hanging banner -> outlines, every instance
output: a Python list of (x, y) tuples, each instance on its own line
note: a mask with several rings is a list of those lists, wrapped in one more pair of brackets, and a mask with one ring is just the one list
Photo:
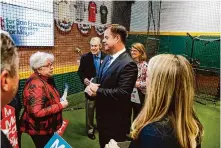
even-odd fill
[(68, 32), (71, 31), (71, 30), (73, 23), (74, 22), (70, 22), (69, 20), (69, 22), (65, 20), (59, 21), (61, 20), (55, 20), (56, 25), (58, 29), (64, 32)]
[(78, 29), (80, 33), (84, 35), (88, 35), (91, 30), (91, 25), (89, 24), (79, 24), (81, 23), (77, 24)]
[(105, 29), (105, 25), (95, 25), (95, 29), (98, 35), (100, 36), (104, 34)]
[(67, 1), (59, 0), (61, 1), (54, 1), (54, 15), (55, 23), (58, 29), (63, 32), (67, 32), (71, 31), (73, 23), (74, 23), (73, 19), (71, 17), (71, 10), (70, 12), (71, 6), (71, 2)]
[[(53, 13), (53, 9), (48, 11), (32, 9), (28, 7), (24, 7), (16, 5), (14, 5), (6, 3), (0, 3), (0, 7), (1, 11), (0, 17), (1, 29), (6, 31), (10, 34), (14, 41), (16, 46), (54, 46), (54, 28)], [(35, 4), (38, 5), (38, 3)]]

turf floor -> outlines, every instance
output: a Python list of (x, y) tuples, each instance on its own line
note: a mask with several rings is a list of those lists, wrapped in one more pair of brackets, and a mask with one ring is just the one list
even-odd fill
[[(62, 137), (74, 148), (97, 148), (99, 147), (98, 140), (98, 133), (96, 133), (96, 140), (91, 140), (86, 136), (85, 131), (85, 110), (83, 109), (78, 109), (80, 110), (68, 111), (63, 112), (63, 118), (69, 120), (69, 124)], [(204, 136), (202, 144), (202, 148), (220, 148), (220, 109), (218, 104), (218, 106), (208, 105), (204, 105), (197, 103), (195, 103), (195, 109), (199, 118), (203, 125), (205, 130)], [(22, 138), (22, 148), (34, 148), (34, 145), (29, 135), (23, 133)]]

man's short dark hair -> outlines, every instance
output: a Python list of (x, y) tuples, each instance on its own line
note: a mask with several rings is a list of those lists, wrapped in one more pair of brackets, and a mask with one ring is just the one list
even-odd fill
[(120, 35), (121, 39), (124, 44), (126, 44), (127, 32), (126, 28), (124, 26), (117, 24), (110, 24), (112, 25), (108, 25), (106, 29), (110, 29), (111, 33), (113, 33), (115, 35)]

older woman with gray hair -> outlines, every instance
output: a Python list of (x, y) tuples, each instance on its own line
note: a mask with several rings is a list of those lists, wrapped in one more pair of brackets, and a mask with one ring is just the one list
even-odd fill
[(54, 60), (54, 56), (51, 54), (43, 52), (37, 52), (30, 56), (30, 66), (34, 72), (27, 80), (24, 88), (23, 95), (24, 111), (21, 118), (21, 123), (20, 128), (21, 132), (24, 132), (30, 135), (37, 148), (43, 148), (47, 143), (56, 131), (61, 127), (62, 123), (62, 110), (68, 106), (68, 103), (66, 99), (60, 99), (60, 95), (55, 86), (53, 78), (52, 79), (54, 66), (53, 65)]

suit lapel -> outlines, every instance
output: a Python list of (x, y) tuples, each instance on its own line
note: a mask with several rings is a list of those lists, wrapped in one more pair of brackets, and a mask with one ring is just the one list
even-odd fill
[[(101, 83), (103, 81), (106, 76), (112, 74), (112, 72), (119, 61), (126, 55), (126, 51), (124, 52), (117, 57), (114, 61), (108, 68), (106, 72), (105, 72), (103, 76), (101, 76)], [(105, 64), (107, 61), (106, 59)], [(105, 65), (104, 63), (103, 66)]]
[(102, 51), (101, 54), (101, 60), (103, 60), (105, 58), (106, 54), (105, 55)]
[(99, 74), (98, 76), (100, 80), (102, 76), (102, 73), (104, 66), (106, 63), (109, 57), (110, 56), (106, 56), (103, 61), (101, 65), (100, 64)]

